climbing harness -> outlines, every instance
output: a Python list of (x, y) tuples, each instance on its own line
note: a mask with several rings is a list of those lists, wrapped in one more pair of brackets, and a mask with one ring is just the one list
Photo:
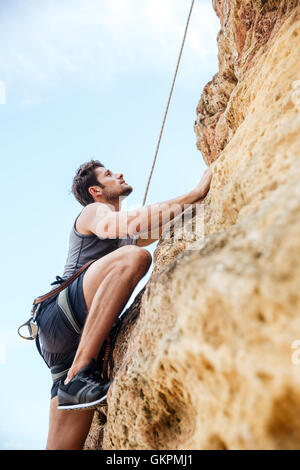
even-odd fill
[[(96, 260), (90, 260), (77, 271), (69, 278), (65, 281), (61, 283), (59, 287), (53, 289), (47, 293), (41, 296), (34, 299), (29, 320), (23, 324), (18, 328), (18, 334), (24, 339), (30, 340), (34, 340), (37, 336), (38, 332), (37, 318), (39, 313), (42, 302), (54, 296), (62, 291), (68, 287), (88, 266)], [(29, 336), (25, 336), (20, 333), (20, 329), (27, 326), (29, 331)], [(57, 280), (52, 284), (60, 283), (59, 276), (56, 277)]]
[[(76, 321), (70, 305), (68, 290), (68, 286), (91, 264), (96, 260), (92, 259), (84, 265), (72, 276), (66, 280), (57, 275), (55, 280), (51, 285), (61, 284), (47, 293), (34, 299), (30, 318), (18, 328), (18, 333), (21, 338), (28, 340), (36, 340), (36, 346), (40, 355), (43, 356), (39, 339), (38, 332), (39, 328), (37, 322), (39, 313), (43, 302), (58, 294), (56, 302), (58, 307), (76, 333), (80, 335), (82, 330)], [(97, 362), (98, 367), (102, 374), (102, 378), (106, 383), (109, 379), (109, 367), (111, 371), (113, 367), (113, 358), (112, 353), (115, 342), (122, 323), (124, 319), (124, 314), (116, 319), (107, 337), (104, 341), (98, 356)], [(73, 361), (73, 357), (68, 359), (61, 364), (50, 367), (53, 383), (61, 379), (68, 371)], [(23, 327), (27, 327), (29, 331), (29, 336), (22, 335), (20, 331)]]

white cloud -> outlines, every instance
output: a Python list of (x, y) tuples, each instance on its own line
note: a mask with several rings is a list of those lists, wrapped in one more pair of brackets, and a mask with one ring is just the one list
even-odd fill
[[(122, 77), (142, 71), (151, 73), (164, 74), (174, 70), (190, 5), (190, 0), (19, 0), (11, 0), (2, 4), (0, 24), (0, 76), (10, 87), (33, 90), (40, 86), (53, 86), (66, 81), (100, 87), (106, 86)], [(212, 56), (216, 58), (216, 37), (219, 27), (219, 22), (209, 0), (196, 0), (186, 43), (183, 60), (185, 80), (192, 79), (196, 65), (200, 68), (205, 67)], [(26, 101), (32, 97), (26, 95)]]

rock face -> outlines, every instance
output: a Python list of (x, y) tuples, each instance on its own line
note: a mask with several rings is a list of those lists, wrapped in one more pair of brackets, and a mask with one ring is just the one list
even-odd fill
[(185, 231), (180, 239), (175, 218), (171, 239), (162, 237), (154, 256), (154, 269), (150, 279), (128, 310), (115, 347), (113, 376), (115, 380), (108, 393), (108, 406), (97, 413), (85, 448), (125, 449), (300, 449), (300, 439), (300, 136), (300, 2), (295, 0), (213, 0), (213, 5), (222, 25), (218, 35), (219, 55), (219, 71), (205, 87), (197, 109), (196, 133), (198, 146), (207, 163), (217, 160), (209, 193), (204, 201), (195, 205), (196, 241)]
[[(254, 0), (250, 1), (224, 0), (213, 0), (213, 5), (220, 19), (221, 29), (218, 35), (219, 56), (219, 71), (205, 87), (197, 109), (197, 120), (195, 124), (195, 131), (197, 135), (197, 144), (207, 163), (214, 161), (226, 146), (251, 111), (256, 97), (257, 91), (256, 87), (249, 86), (249, 73), (252, 68), (252, 74), (259, 71), (259, 63), (263, 63), (263, 57), (268, 57), (273, 44), (273, 54), (283, 44), (275, 46), (279, 32), (284, 24), (299, 6), (299, 0)], [(291, 52), (296, 59), (296, 53), (288, 47), (299, 42), (299, 38), (294, 36), (291, 45), (285, 44), (285, 52)], [(270, 64), (280, 66), (280, 61), (274, 61), (270, 60)], [(273, 89), (276, 93), (276, 83), (272, 81)], [(286, 86), (290, 86), (290, 82), (286, 82)]]

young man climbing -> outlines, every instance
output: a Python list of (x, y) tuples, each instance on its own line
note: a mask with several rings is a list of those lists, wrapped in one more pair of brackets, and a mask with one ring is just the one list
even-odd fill
[[(114, 173), (105, 167), (96, 159), (80, 166), (73, 181), (72, 190), (75, 197), (84, 208), (77, 217), (70, 233), (69, 250), (62, 278), (57, 276), (57, 282), (62, 282), (69, 278), (89, 260), (95, 260), (61, 293), (43, 302), (38, 317), (40, 353), (51, 370), (54, 383), (51, 390), (50, 416), (47, 449), (82, 449), (90, 427), (95, 407), (105, 399), (110, 383), (102, 383), (97, 369), (97, 359), (103, 343), (139, 281), (145, 276), (152, 262), (151, 254), (144, 247), (159, 239), (164, 225), (194, 202), (198, 201), (206, 195), (209, 189), (212, 175), (212, 165), (205, 171), (201, 180), (196, 188), (186, 194), (164, 202), (146, 206), (134, 211), (121, 211), (121, 201), (132, 192), (133, 188), (125, 182), (122, 173)], [(153, 239), (153, 231), (157, 232)]]

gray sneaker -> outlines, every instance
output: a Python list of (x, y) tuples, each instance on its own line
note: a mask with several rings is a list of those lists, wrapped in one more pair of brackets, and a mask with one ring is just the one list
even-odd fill
[(107, 396), (107, 392), (112, 382), (110, 381), (102, 384), (100, 373), (96, 368), (96, 360), (91, 359), (90, 363), (79, 371), (66, 385), (61, 381), (58, 388), (58, 409), (69, 410), (96, 408), (100, 403), (104, 404)]

